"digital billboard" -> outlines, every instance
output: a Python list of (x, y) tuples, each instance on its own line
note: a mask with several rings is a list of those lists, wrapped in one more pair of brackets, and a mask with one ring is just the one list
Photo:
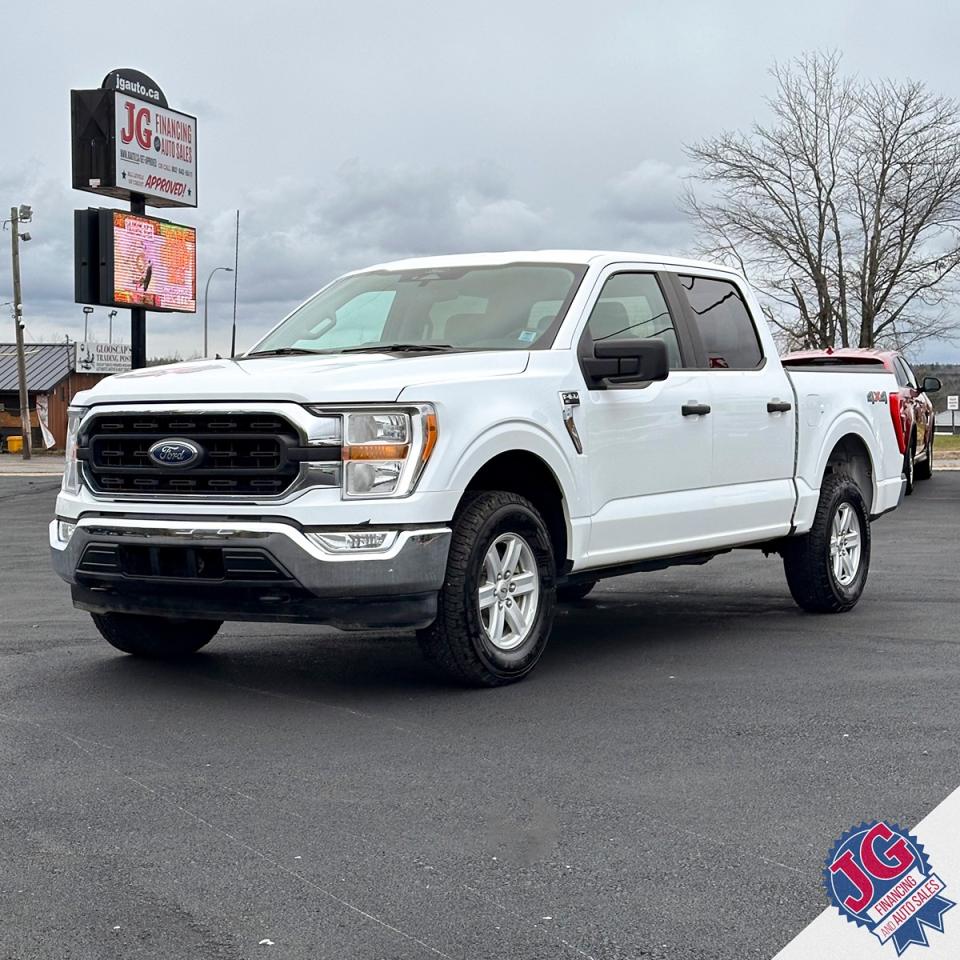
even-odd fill
[(119, 210), (100, 210), (100, 243), (101, 259), (100, 302), (105, 305), (124, 307), (140, 307), (152, 311), (196, 312), (196, 232), (194, 228)]

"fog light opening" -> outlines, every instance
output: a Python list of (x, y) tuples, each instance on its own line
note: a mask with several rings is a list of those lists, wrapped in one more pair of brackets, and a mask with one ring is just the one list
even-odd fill
[(384, 552), (392, 547), (398, 536), (398, 531), (349, 531), (347, 532), (309, 532), (305, 534), (311, 542), (332, 553), (347, 554), (377, 552)]
[(57, 524), (57, 534), (59, 542), (67, 545), (75, 532), (76, 527), (75, 523), (59, 520)]

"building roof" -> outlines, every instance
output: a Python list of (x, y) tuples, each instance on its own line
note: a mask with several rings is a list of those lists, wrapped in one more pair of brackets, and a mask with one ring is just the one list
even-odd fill
[[(28, 392), (47, 392), (67, 376), (73, 368), (74, 345), (62, 342), (53, 344), (25, 344), (25, 354)], [(0, 392), (17, 391), (19, 387), (15, 344), (0, 343)]]

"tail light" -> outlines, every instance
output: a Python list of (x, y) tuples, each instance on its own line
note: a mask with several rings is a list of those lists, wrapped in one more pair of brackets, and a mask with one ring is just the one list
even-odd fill
[(899, 393), (891, 391), (889, 395), (890, 411), (900, 453), (904, 454), (906, 450), (906, 437), (902, 418), (901, 405), (901, 399)]

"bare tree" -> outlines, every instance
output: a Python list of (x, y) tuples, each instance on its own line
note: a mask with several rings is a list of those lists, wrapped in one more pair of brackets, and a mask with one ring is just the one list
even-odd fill
[(774, 65), (775, 94), (768, 102), (773, 117), (770, 125), (755, 124), (747, 134), (727, 132), (688, 147), (705, 190), (687, 189), (682, 203), (703, 228), (705, 252), (742, 268), (765, 295), (764, 310), (789, 346), (896, 345), (903, 348), (927, 338), (947, 336), (957, 328), (946, 306), (955, 291), (951, 281), (960, 260), (960, 115), (955, 101), (933, 95), (919, 83), (866, 82), (842, 76), (838, 54), (806, 54), (786, 66)]

